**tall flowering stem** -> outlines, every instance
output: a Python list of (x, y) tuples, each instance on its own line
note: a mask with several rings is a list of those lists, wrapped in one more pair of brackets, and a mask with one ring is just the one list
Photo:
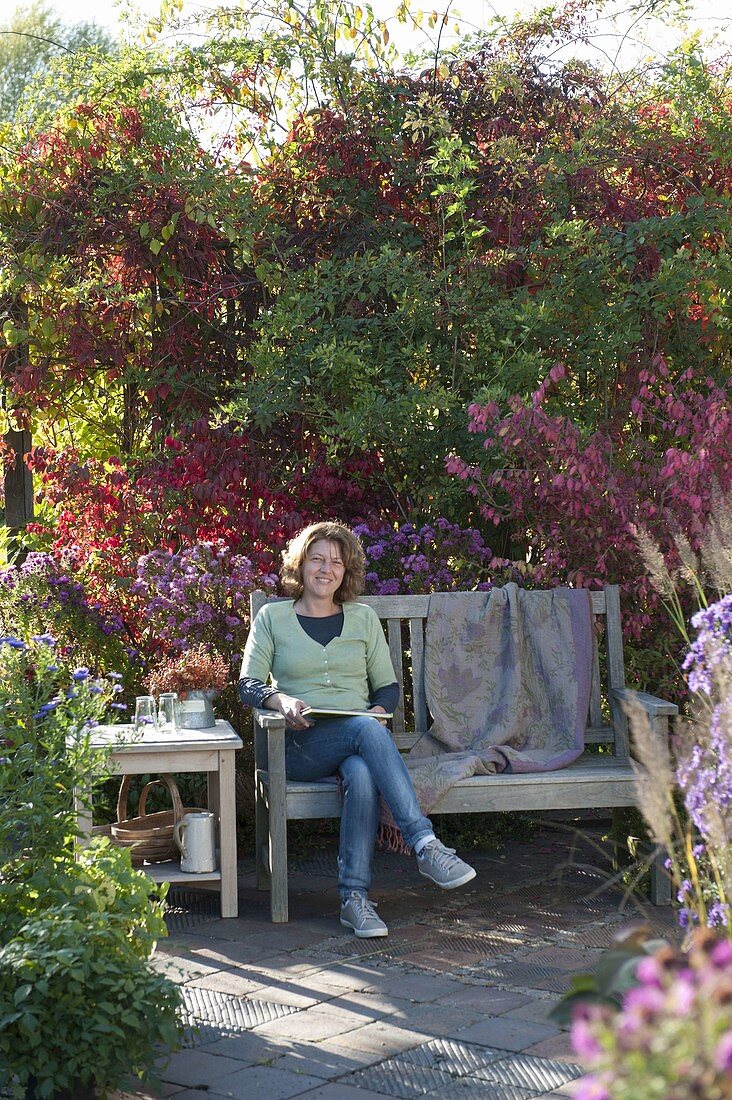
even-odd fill
[(732, 937), (732, 915), (729, 908), (732, 897), (732, 595), (727, 595), (692, 616), (692, 625), (698, 632), (684, 663), (690, 688), (694, 692), (695, 710), (692, 720), (682, 731), (678, 752), (677, 778), (688, 816), (706, 846), (714, 883), (713, 898), (708, 923), (725, 926)]
[(67, 664), (57, 653), (54, 637), (46, 633), (26, 640), (8, 635), (0, 637), (0, 836), (0, 866), (16, 856), (40, 866), (46, 860), (71, 851), (71, 842), (77, 828), (73, 793), (104, 774), (107, 752), (90, 748), (91, 733), (99, 723), (110, 719), (117, 706), (118, 685), (114, 676), (95, 679), (86, 668)]
[[(732, 595), (727, 595), (697, 612), (690, 621), (696, 633), (683, 664), (691, 694), (691, 714), (677, 723), (672, 760), (664, 736), (654, 730), (643, 712), (630, 712), (636, 758), (634, 765), (639, 802), (654, 840), (668, 852), (666, 864), (675, 886), (681, 926), (707, 925), (724, 931), (732, 938), (732, 711)], [(673, 793), (679, 792), (684, 813), (680, 813)]]

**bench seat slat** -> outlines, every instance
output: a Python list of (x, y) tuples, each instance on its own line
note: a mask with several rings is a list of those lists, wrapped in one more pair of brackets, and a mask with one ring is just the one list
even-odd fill
[[(584, 739), (586, 745), (614, 745), (614, 732), (612, 726), (601, 726), (596, 728), (591, 727), (586, 730)], [(402, 753), (409, 751), (422, 735), (418, 733), (408, 732), (397, 733), (392, 731), (393, 740)]]
[[(608, 755), (584, 757), (568, 768), (542, 773), (506, 773), (466, 778), (453, 786), (431, 813), (496, 812), (507, 810), (526, 810), (600, 808), (634, 805), (637, 801), (630, 762)], [(300, 819), (340, 816), (341, 806), (336, 784), (289, 781), (287, 785), (287, 818)], [(266, 795), (268, 775), (262, 771), (259, 775), (260, 790)]]

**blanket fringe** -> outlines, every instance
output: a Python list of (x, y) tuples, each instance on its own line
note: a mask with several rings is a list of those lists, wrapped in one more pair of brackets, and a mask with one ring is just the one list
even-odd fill
[(411, 848), (407, 845), (399, 828), (394, 824), (387, 823), (382, 821), (379, 825), (377, 833), (376, 846), (379, 850), (400, 854), (411, 855)]

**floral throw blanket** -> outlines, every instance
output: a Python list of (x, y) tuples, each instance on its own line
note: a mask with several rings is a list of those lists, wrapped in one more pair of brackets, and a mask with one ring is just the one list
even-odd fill
[(590, 691), (592, 652), (592, 621), (589, 591), (558, 588), (546, 591), (526, 591), (511, 583), (488, 592), (436, 593), (430, 597), (425, 640), (425, 680), (427, 703), (434, 722), (412, 749), (407, 763), (423, 810), (428, 813), (452, 785), (468, 776), (507, 771), (526, 772), (560, 769), (572, 763), (582, 752)]

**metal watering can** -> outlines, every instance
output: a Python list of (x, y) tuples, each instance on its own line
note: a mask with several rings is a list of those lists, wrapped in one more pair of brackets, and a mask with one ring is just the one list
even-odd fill
[(215, 831), (215, 813), (208, 811), (197, 811), (185, 814), (174, 826), (174, 840), (181, 853), (181, 871), (196, 874), (213, 872), (216, 868)]

